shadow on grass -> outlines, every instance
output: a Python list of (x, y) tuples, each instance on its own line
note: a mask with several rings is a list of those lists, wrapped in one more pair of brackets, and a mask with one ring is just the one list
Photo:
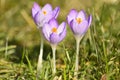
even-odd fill
[[(24, 45), (22, 44), (19, 43), (21, 42), (14, 40), (13, 40), (9, 42), (9, 46), (10, 44), (14, 45), (13, 44), (17, 46), (15, 50), (15, 53), (10, 56), (9, 58), (12, 62), (19, 63), (22, 61), (26, 64), (27, 64), (27, 61), (24, 55), (27, 55), (30, 61), (35, 62), (39, 61), (38, 60), (40, 48), (40, 45), (36, 45), (32, 47), (24, 47)], [(44, 46), (43, 59), (46, 60), (47, 60), (47, 56), (50, 55), (50, 57), (52, 57), (52, 53), (51, 55), (52, 51), (50, 45), (49, 45), (45, 43)]]

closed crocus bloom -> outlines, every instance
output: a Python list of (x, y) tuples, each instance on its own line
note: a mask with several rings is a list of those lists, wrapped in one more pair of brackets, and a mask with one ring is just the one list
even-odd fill
[(86, 32), (88, 29), (90, 25), (92, 20), (92, 16), (91, 15), (87, 18), (85, 13), (82, 9), (80, 12), (78, 12), (74, 9), (72, 9), (68, 15), (67, 18), (68, 23), (71, 29), (75, 36), (83, 36)]
[(78, 76), (79, 66), (78, 68), (79, 64), (79, 44), (82, 38), (90, 26), (92, 21), (92, 16), (90, 15), (87, 19), (86, 14), (82, 9), (80, 12), (78, 12), (74, 9), (72, 9), (68, 15), (67, 17), (67, 21), (75, 37), (76, 43), (76, 56), (75, 65), (75, 69), (74, 76), (75, 80), (78, 80)]
[(51, 19), (53, 18), (57, 18), (60, 8), (58, 7), (57, 7), (53, 10), (51, 5), (50, 4), (46, 4), (42, 9), (35, 1), (34, 4), (32, 8), (32, 16), (34, 20), (34, 21), (38, 27), (39, 28), (43, 26), (43, 25)]
[(53, 59), (52, 64), (53, 74), (57, 73), (56, 72), (56, 63), (55, 58), (56, 48), (57, 44), (63, 40), (65, 38), (66, 34), (66, 23), (64, 22), (62, 22), (59, 26), (58, 23), (54, 17), (53, 19), (52, 19), (47, 23), (45, 23), (42, 29), (43, 34), (47, 41), (48, 40), (49, 41), (52, 49), (53, 55)]
[(55, 43), (55, 45), (62, 41), (66, 35), (66, 23), (64, 22), (62, 22), (59, 26), (58, 23), (56, 20), (57, 19), (52, 19), (47, 23), (45, 24), (42, 30), (43, 32), (44, 37), (52, 44), (54, 45)]

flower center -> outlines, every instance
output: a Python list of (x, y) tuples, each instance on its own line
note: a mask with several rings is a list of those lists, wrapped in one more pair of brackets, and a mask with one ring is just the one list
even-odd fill
[(48, 13), (45, 11), (43, 11), (43, 14), (46, 15)]
[(81, 18), (76, 18), (77, 23), (79, 24), (83, 21), (82, 20)]
[(52, 27), (52, 32), (55, 33), (57, 33), (57, 28), (55, 26), (53, 29)]

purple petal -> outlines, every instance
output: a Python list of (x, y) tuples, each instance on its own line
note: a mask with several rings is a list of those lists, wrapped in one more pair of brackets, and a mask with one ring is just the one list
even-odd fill
[(41, 12), (39, 12), (35, 15), (34, 20), (35, 22), (38, 27), (42, 27), (43, 25), (44, 16), (39, 13)]
[(88, 27), (90, 27), (92, 20), (92, 16), (91, 14), (88, 18)]
[(59, 26), (57, 30), (59, 35), (60, 34), (64, 31), (65, 28), (66, 30), (66, 23), (64, 22), (62, 22)]
[(63, 30), (60, 34), (59, 37), (60, 35), (60, 41), (61, 41), (65, 38), (66, 34), (66, 25)]
[(48, 13), (50, 14), (44, 15), (44, 22), (43, 23), (49, 22), (53, 17), (53, 16), (52, 12)]
[(50, 43), (54, 44), (58, 44), (60, 42), (60, 38), (58, 34), (54, 33), (53, 32), (50, 36)]
[(70, 26), (70, 24), (71, 20), (75, 19), (76, 15), (77, 17), (78, 12), (74, 9), (72, 9), (68, 15), (67, 17), (67, 21)]
[(76, 20), (72, 20), (70, 23), (71, 27), (70, 27), (73, 33), (76, 35), (77, 31), (76, 32), (77, 29), (75, 28), (80, 28), (78, 26), (79, 24), (74, 21)]
[(77, 24), (74, 20), (73, 23), (72, 27), (73, 33), (76, 35), (80, 35), (78, 36), (84, 35), (88, 28), (88, 22), (85, 20), (83, 21), (79, 24)]
[(33, 19), (34, 17), (37, 13), (39, 11), (41, 11), (41, 9), (39, 5), (35, 2), (34, 3), (32, 9), (32, 15)]
[(40, 23), (40, 12), (39, 11), (35, 14), (34, 19), (34, 21), (36, 24), (37, 25), (41, 24)]
[(44, 27), (42, 29), (43, 34), (45, 38), (49, 41), (51, 40), (49, 39), (50, 37), (51, 32), (50, 25), (46, 23), (45, 25), (44, 23)]
[(83, 20), (81, 21), (86, 20), (86, 15), (84, 11), (82, 10), (78, 13), (77, 18), (81, 18)]
[(52, 6), (50, 4), (46, 4), (42, 9), (42, 11), (46, 11), (46, 13), (48, 13), (52, 11)]
[(70, 28), (74, 34), (73, 28), (74, 26), (73, 25), (74, 21), (73, 23), (74, 20), (73, 19), (70, 23)]
[(46, 16), (40, 12), (39, 12), (35, 15), (34, 20), (38, 27), (43, 27), (44, 24), (50, 21), (50, 19), (54, 18), (53, 17), (53, 15), (51, 14), (46, 15)]
[(53, 10), (54, 17), (57, 18), (57, 17), (59, 13), (60, 9), (61, 8), (57, 7)]
[(49, 23), (51, 27), (50, 26), (51, 29), (55, 27), (57, 28), (58, 27), (58, 23), (56, 19), (55, 20), (54, 18), (50, 20)]

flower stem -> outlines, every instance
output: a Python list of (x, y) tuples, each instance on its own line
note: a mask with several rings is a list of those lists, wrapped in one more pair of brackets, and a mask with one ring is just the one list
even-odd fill
[(42, 71), (42, 62), (43, 50), (43, 42), (44, 44), (43, 40), (43, 36), (41, 32), (40, 33), (41, 38), (40, 47), (40, 51), (38, 60), (37, 69), (37, 77), (39, 77)]
[(54, 76), (56, 72), (56, 59), (55, 61), (56, 55), (55, 56), (56, 50), (56, 45), (51, 45), (53, 55), (52, 66), (53, 64), (52, 68), (53, 74)]
[(79, 64), (79, 45), (82, 38), (83, 37), (76, 37), (78, 36), (75, 37), (76, 41), (76, 56), (75, 67), (75, 71), (74, 76), (75, 80), (79, 79), (78, 78), (78, 74)]

